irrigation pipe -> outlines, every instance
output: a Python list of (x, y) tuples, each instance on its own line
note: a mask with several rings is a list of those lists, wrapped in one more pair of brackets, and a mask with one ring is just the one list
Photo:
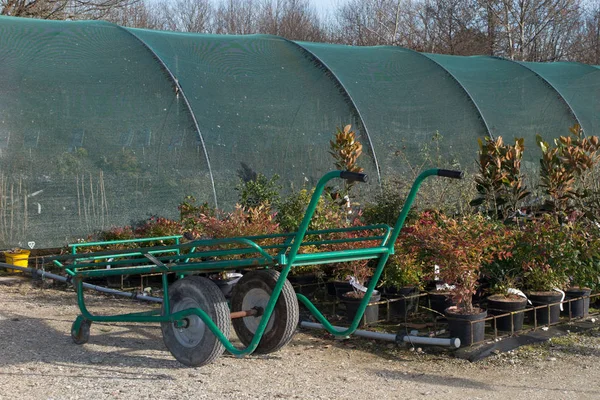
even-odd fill
[[(83, 283), (83, 286), (88, 289), (92, 289), (104, 293), (126, 297), (137, 300), (143, 300), (153, 302), (162, 303), (162, 298), (154, 297), (141, 294), (120, 291), (87, 283)], [(44, 278), (52, 279), (73, 285), (72, 279), (37, 269), (16, 266), (11, 264), (0, 263), (0, 267), (8, 269), (12, 269), (30, 273), (33, 275), (37, 274)]]
[[(457, 348), (460, 347), (460, 338), (435, 338), (407, 335), (398, 335), (386, 333), (382, 333), (363, 330), (357, 330), (352, 334), (354, 335), (366, 338), (394, 342), (398, 343), (403, 342), (415, 344), (442, 346)], [(299, 326), (306, 328), (319, 329), (323, 329), (323, 324), (302, 321)], [(339, 331), (343, 331), (347, 329), (339, 326), (333, 326), (333, 328)]]

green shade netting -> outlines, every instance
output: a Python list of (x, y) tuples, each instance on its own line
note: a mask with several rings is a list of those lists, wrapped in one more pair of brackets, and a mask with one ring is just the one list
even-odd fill
[[(600, 135), (600, 70), (587, 65), (575, 63), (559, 62), (549, 64), (539, 63), (523, 62), (522, 64), (538, 74), (550, 84), (570, 106), (577, 119), (584, 131), (588, 135)], [(553, 137), (557, 137), (549, 132), (543, 136)], [(563, 136), (569, 132), (562, 132)]]
[(427, 56), (449, 71), (460, 83), (470, 95), (480, 111), (493, 137), (502, 136), (507, 142), (512, 142), (515, 137), (525, 137), (525, 146), (530, 150), (525, 153), (526, 160), (536, 165), (539, 158), (539, 152), (535, 144), (535, 135), (540, 133), (549, 138), (568, 133), (568, 128), (576, 123), (569, 107), (547, 83), (534, 73), (517, 63), (508, 60), (485, 56), (461, 57), (427, 54)]
[[(239, 198), (234, 186), (259, 172), (268, 176), (279, 174), (285, 191), (311, 186), (323, 173), (334, 168), (328, 147), (337, 126), (352, 124), (365, 148), (361, 164), (373, 179), (371, 186), (356, 186), (373, 194), (379, 180), (397, 176), (412, 180), (412, 168), (420, 169), (436, 165), (438, 157), (467, 169), (474, 167), (478, 139), (490, 133), (508, 138), (525, 137), (528, 148), (534, 147), (533, 136), (540, 132), (547, 140), (568, 133), (568, 127), (579, 121), (588, 135), (600, 127), (600, 72), (597, 67), (571, 63), (522, 63), (487, 57), (463, 57), (422, 54), (397, 47), (354, 47), (328, 44), (296, 43), (272, 35), (224, 36), (160, 32), (125, 28), (102, 22), (62, 22), (0, 17), (0, 210), (0, 247), (23, 246), (35, 241), (35, 247), (54, 247), (82, 238), (97, 229), (126, 225), (154, 214), (177, 219), (177, 206), (187, 194), (229, 210)], [(529, 159), (537, 164), (536, 155), (529, 151)]]
[(177, 205), (185, 194), (197, 193), (201, 199), (211, 200), (210, 192), (204, 190), (210, 183), (204, 158), (189, 116), (158, 63), (136, 38), (120, 27), (100, 22), (55, 22), (3, 17), (0, 21), (0, 69), (4, 75), (0, 82), (0, 188), (2, 201), (0, 215), (0, 244), (26, 247), (28, 242), (35, 242), (35, 247), (57, 246), (111, 225), (125, 225), (153, 214), (177, 214)]
[[(459, 159), (463, 165), (471, 166), (476, 155), (477, 143), (476, 138), (487, 134), (476, 109), (464, 91), (448, 73), (426, 57), (418, 53), (398, 47), (356, 47), (309, 43), (300, 44), (318, 57), (336, 76), (353, 99), (367, 127), (383, 177), (406, 171), (408, 164), (417, 165), (424, 159), (420, 153), (436, 153), (432, 139), (437, 132), (443, 136), (440, 144), (444, 159)], [(432, 151), (423, 151), (425, 146), (430, 146)]]
[[(234, 187), (242, 171), (259, 172), (268, 176), (278, 174), (284, 177), (286, 185), (291, 184), (297, 189), (314, 184), (322, 174), (334, 168), (333, 158), (329, 154), (329, 140), (333, 138), (335, 127), (355, 123), (351, 108), (325, 70), (318, 65), (297, 45), (282, 38), (262, 35), (240, 36), (199, 35), (135, 30), (131, 31), (151, 48), (173, 73), (186, 94), (195, 115), (209, 155), (220, 206), (232, 206), (237, 197)], [(375, 171), (368, 158), (369, 149), (365, 142), (364, 167), (369, 174)]]

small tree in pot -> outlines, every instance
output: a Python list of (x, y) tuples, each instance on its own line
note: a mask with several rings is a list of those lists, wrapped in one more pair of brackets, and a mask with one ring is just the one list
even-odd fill
[[(421, 215), (421, 223), (427, 227), (427, 234), (420, 235), (420, 224), (416, 225), (413, 234), (417, 234), (426, 248), (425, 252), (431, 265), (440, 265), (440, 276), (446, 282), (455, 286), (453, 293), (453, 297), (457, 305), (447, 309), (446, 314), (449, 320), (450, 331), (461, 339), (461, 343), (467, 345), (483, 340), (484, 326), (484, 319), (487, 315), (486, 311), (473, 305), (473, 296), (476, 292), (482, 264), (488, 263), (497, 258), (502, 259), (510, 256), (511, 244), (510, 240), (511, 232), (503, 225), (479, 215), (474, 215), (457, 218), (452, 218), (436, 213), (429, 212)], [(475, 323), (470, 321), (481, 321)]]

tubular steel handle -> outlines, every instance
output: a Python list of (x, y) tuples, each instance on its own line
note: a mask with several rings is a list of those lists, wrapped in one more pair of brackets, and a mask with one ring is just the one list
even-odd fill
[(349, 171), (341, 171), (340, 174), (340, 178), (350, 181), (367, 182), (368, 182), (368, 176), (367, 174), (351, 172)]
[(464, 173), (462, 171), (450, 170), (442, 169), (438, 169), (437, 174), (438, 176), (451, 178), (456, 179), (461, 179), (464, 177)]

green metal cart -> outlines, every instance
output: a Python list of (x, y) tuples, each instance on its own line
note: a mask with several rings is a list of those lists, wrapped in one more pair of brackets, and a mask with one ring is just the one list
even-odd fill
[[(176, 359), (185, 365), (198, 367), (212, 362), (226, 350), (237, 356), (278, 351), (292, 339), (299, 320), (299, 301), (307, 308), (329, 333), (336, 336), (348, 336), (357, 329), (388, 257), (394, 252), (394, 245), (419, 188), (424, 179), (434, 175), (459, 179), (463, 176), (461, 172), (441, 169), (430, 169), (421, 173), (414, 182), (394, 228), (385, 224), (314, 231), (307, 230), (327, 181), (336, 178), (366, 182), (366, 175), (344, 171), (333, 171), (324, 175), (319, 181), (297, 232), (293, 233), (221, 239), (195, 240), (181, 244), (178, 237), (151, 238), (136, 240), (141, 247), (126, 250), (77, 253), (83, 246), (95, 246), (99, 243), (72, 244), (72, 254), (50, 258), (57, 265), (63, 267), (74, 283), (81, 315), (73, 322), (71, 333), (74, 343), (83, 344), (89, 341), (91, 322), (160, 322), (165, 345)], [(296, 266), (353, 261), (377, 258), (377, 264), (364, 297), (350, 326), (342, 331), (335, 329), (308, 298), (295, 292), (287, 277), (291, 269)], [(145, 312), (114, 315), (93, 315), (86, 307), (83, 288), (84, 279), (150, 273), (162, 274), (163, 299), (161, 309)], [(235, 286), (229, 303), (219, 288), (211, 279), (192, 274), (241, 269), (248, 270)], [(346, 243), (349, 249), (345, 250), (302, 253), (301, 248), (308, 246), (318, 249), (337, 243)], [(231, 325), (245, 347), (237, 348), (229, 340)], [(175, 273), (179, 279), (169, 285), (167, 273)], [(356, 232), (349, 238), (339, 238), (339, 233)], [(160, 240), (174, 244), (155, 245)]]

